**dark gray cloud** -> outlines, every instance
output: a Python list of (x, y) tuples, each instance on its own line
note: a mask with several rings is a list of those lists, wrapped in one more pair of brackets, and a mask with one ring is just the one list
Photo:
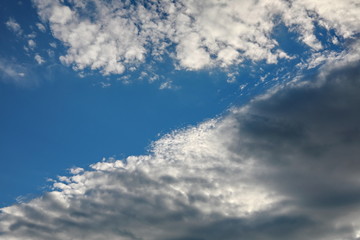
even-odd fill
[(169, 134), (152, 144), (152, 153), (146, 156), (133, 156), (121, 161), (100, 162), (92, 165), (93, 171), (74, 171), (74, 176), (61, 178), (53, 185), (58, 189), (30, 202), (3, 208), (0, 217), (0, 238), (5, 240), (22, 239), (104, 239), (195, 240), (230, 239), (279, 240), (286, 239), (301, 240), (305, 239), (328, 240), (342, 239), (349, 240), (360, 239), (360, 160), (360, 63), (324, 71), (307, 82), (295, 83), (256, 100), (244, 107), (235, 109), (225, 116), (218, 119), (212, 119), (197, 126)]
[[(241, 138), (246, 140), (238, 142), (241, 155), (250, 155), (255, 157), (269, 168), (273, 168), (277, 177), (286, 181), (275, 180), (277, 184), (294, 194), (311, 199), (326, 196), (337, 195), (341, 192), (347, 193), (355, 190), (360, 163), (358, 158), (360, 151), (359, 145), (360, 141), (359, 129), (360, 115), (360, 71), (357, 65), (329, 72), (326, 78), (326, 82), (319, 86), (315, 83), (311, 83), (306, 86), (280, 90), (268, 99), (253, 103), (247, 113), (238, 117), (241, 124), (240, 129)], [(354, 192), (354, 198), (359, 192)], [(269, 174), (267, 177), (272, 178)]]
[[(353, 224), (360, 220), (356, 215), (360, 200), (359, 176), (360, 166), (359, 156), (360, 152), (360, 137), (359, 133), (360, 113), (360, 71), (358, 63), (339, 69), (333, 70), (301, 87), (283, 88), (267, 99), (254, 102), (245, 113), (236, 116), (240, 124), (240, 140), (231, 148), (241, 155), (255, 158), (257, 163), (262, 166), (263, 171), (259, 171), (254, 178), (261, 184), (267, 184), (268, 188), (275, 189), (279, 194), (287, 196), (293, 209), (286, 216), (292, 218), (294, 214), (302, 214), (312, 227), (306, 226), (298, 238), (303, 239), (307, 231), (315, 232), (324, 228), (315, 239), (336, 239), (335, 235), (340, 234), (342, 239), (356, 239), (353, 230)], [(300, 222), (299, 228), (290, 231), (295, 234), (304, 222)], [(349, 222), (342, 221), (346, 216), (350, 217)], [(337, 226), (340, 230), (333, 233)], [(273, 239), (289, 239), (277, 237)]]

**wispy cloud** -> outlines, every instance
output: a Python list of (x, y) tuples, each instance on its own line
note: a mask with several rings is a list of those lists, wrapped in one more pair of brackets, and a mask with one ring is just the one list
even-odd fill
[(144, 62), (149, 55), (154, 59), (159, 59), (168, 54), (174, 61), (176, 66), (181, 69), (196, 70), (212, 67), (219, 67), (226, 68), (245, 60), (258, 61), (265, 61), (270, 64), (276, 63), (281, 59), (290, 59), (289, 54), (285, 52), (273, 36), (274, 27), (281, 22), (289, 29), (297, 34), (299, 42), (304, 43), (311, 51), (321, 55), (325, 49), (315, 32), (317, 27), (321, 27), (328, 31), (334, 31), (340, 39), (350, 39), (360, 32), (359, 21), (359, 7), (353, 0), (333, 1), (320, 0), (316, 1), (304, 0), (286, 1), (282, 0), (268, 1), (264, 0), (256, 1), (194, 1), (190, 0), (141, 3), (134, 4), (127, 1), (72, 1), (67, 5), (59, 1), (33, 0), (42, 19), (48, 22), (55, 37), (61, 41), (68, 49), (61, 59), (64, 64), (72, 65), (75, 69), (80, 70), (87, 68), (94, 70), (100, 70), (104, 75), (113, 74), (121, 74), (127, 69)]
[(159, 140), (153, 143), (151, 153), (143, 156), (132, 156), (122, 160), (103, 161), (92, 165), (90, 171), (73, 168), (71, 177), (62, 177), (53, 185), (57, 190), (29, 202), (4, 208), (0, 217), (0, 234), (3, 239), (131, 239), (240, 239), (290, 239), (298, 240), (309, 239), (339, 239), (356, 240), (360, 229), (359, 218), (360, 200), (358, 174), (359, 176), (360, 132), (358, 125), (360, 118), (358, 107), (360, 103), (360, 74), (358, 62), (322, 72), (318, 77), (308, 82), (293, 83), (254, 100), (246, 106), (234, 109), (224, 116), (164, 136)]
[(37, 72), (34, 68), (36, 66), (29, 64), (23, 63), (14, 59), (0, 58), (0, 81), (6, 83), (13, 84), (19, 87), (30, 88), (35, 87), (39, 85), (43, 78)]
[(43, 24), (39, 23), (36, 23), (37, 28), (42, 32), (46, 32), (46, 28)]
[(21, 27), (16, 21), (16, 20), (12, 18), (8, 18), (10, 19), (5, 23), (8, 28), (15, 33), (15, 34), (20, 35), (24, 32), (23, 31)]

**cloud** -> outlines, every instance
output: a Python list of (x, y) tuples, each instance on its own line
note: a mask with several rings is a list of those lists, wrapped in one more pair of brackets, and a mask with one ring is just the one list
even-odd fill
[(78, 168), (72, 168), (70, 169), (70, 173), (75, 175), (80, 173), (84, 171), (84, 169), (82, 168), (76, 167)]
[(67, 50), (60, 59), (65, 65), (70, 65), (77, 70), (82, 70), (86, 68), (93, 70), (100, 70), (104, 75), (115, 74), (120, 74), (125, 71), (145, 62), (148, 57), (159, 60), (166, 56), (172, 57), (177, 68), (191, 70), (197, 70), (212, 67), (218, 67), (227, 68), (247, 60), (256, 61), (264, 61), (269, 64), (274, 64), (283, 59), (292, 59), (297, 56), (291, 56), (284, 51), (274, 35), (274, 28), (282, 23), (291, 31), (297, 34), (297, 41), (305, 45), (314, 53), (323, 56), (328, 50), (321, 41), (316, 33), (320, 27), (329, 33), (334, 30), (335, 34), (326, 42), (338, 44), (346, 42), (343, 40), (355, 38), (360, 31), (359, 23), (360, 9), (354, 0), (334, 1), (318, 0), (320, 1), (300, 0), (289, 1), (281, 0), (268, 1), (264, 0), (257, 1), (237, 0), (203, 0), (199, 1), (187, 0), (178, 1), (142, 2), (132, 3), (128, 1), (70, 1), (66, 4), (60, 1), (33, 0), (43, 21), (48, 23), (54, 36), (66, 46)]
[(57, 44), (55, 42), (52, 42), (48, 44), (53, 48), (57, 48)]
[(18, 86), (25, 87), (30, 87), (34, 86), (38, 84), (38, 81), (35, 76), (33, 72), (28, 66), (12, 61), (8, 59), (0, 58), (0, 81), (2, 81), (8, 83), (12, 83)]
[(45, 61), (39, 54), (36, 54), (34, 58), (39, 65), (40, 65), (46, 62)]
[(168, 80), (164, 82), (159, 86), (160, 91), (161, 90), (168, 89), (178, 89), (178, 87), (173, 85), (173, 84), (172, 80)]
[(8, 28), (15, 33), (15, 34), (20, 35), (24, 32), (23, 31), (21, 27), (16, 21), (16, 20), (12, 18), (8, 18), (10, 19), (5, 23)]
[(28, 44), (29, 48), (33, 50), (36, 46), (36, 42), (32, 39), (30, 39), (29, 41), (28, 39)]
[(46, 32), (46, 28), (43, 24), (39, 23), (36, 23), (37, 28), (42, 32)]
[(355, 240), (360, 238), (360, 206), (359, 177), (360, 131), (358, 124), (360, 120), (360, 71), (358, 62), (331, 69), (327, 68), (314, 79), (288, 84), (254, 100), (245, 106), (232, 109), (228, 114), (182, 130), (175, 131), (154, 142), (148, 155), (132, 156), (122, 160), (111, 159), (91, 165), (92, 170), (72, 169), (73, 176), (62, 176), (54, 184), (55, 190), (29, 202), (3, 208), (0, 217), (0, 237), (5, 240), (22, 239), (150, 239), (209, 239), (289, 239), (300, 240), (304, 239), (329, 240), (341, 239)]

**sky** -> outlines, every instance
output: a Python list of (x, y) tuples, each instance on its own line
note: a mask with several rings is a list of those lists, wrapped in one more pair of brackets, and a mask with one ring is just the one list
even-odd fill
[(360, 240), (360, 163), (358, 157), (360, 153), (360, 2), (356, 0), (197, 0), (132, 1), (128, 0), (27, 0), (18, 1), (2, 0), (0, 7), (0, 239), (8, 240), (27, 239), (55, 239), (191, 240), (234, 239), (278, 240), (284, 239)]

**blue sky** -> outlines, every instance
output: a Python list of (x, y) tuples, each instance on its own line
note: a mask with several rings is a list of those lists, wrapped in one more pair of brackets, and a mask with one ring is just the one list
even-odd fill
[[(0, 201), (0, 236), (6, 239), (66, 239), (219, 239), (237, 239), (241, 235), (248, 239), (303, 239), (305, 233), (312, 239), (360, 239), (360, 219), (352, 214), (359, 205), (356, 179), (358, 163), (358, 104), (360, 9), (358, 1), (293, 0), (259, 1), (236, 0), (226, 1), (100, 1), (47, 0), (19, 1), (4, 0), (0, 4)], [(166, 231), (174, 226), (178, 226), (176, 231)], [(316, 216), (323, 209), (323, 217)]]
[[(75, 166), (85, 167), (92, 163), (111, 156), (122, 157), (134, 154), (143, 154), (150, 143), (164, 133), (196, 123), (221, 113), (235, 100), (240, 101), (238, 85), (224, 84), (224, 73), (216, 71), (212, 77), (206, 72), (177, 71), (171, 74), (161, 69), (163, 76), (170, 79), (180, 85), (173, 89), (159, 90), (160, 83), (149, 84), (146, 79), (140, 80), (135, 76), (129, 79), (135, 83), (125, 84), (117, 82), (118, 76), (105, 77), (98, 73), (82, 78), (75, 72), (64, 67), (55, 59), (47, 59), (48, 63), (39, 66), (33, 58), (34, 53), (27, 53), (23, 48), (27, 41), (26, 37), (18, 37), (2, 23), (1, 30), (6, 37), (2, 37), (3, 61), (9, 61), (25, 68), (37, 79), (24, 79), (24, 84), (13, 82), (4, 75), (1, 90), (1, 107), (2, 111), (1, 126), (2, 137), (1, 152), (5, 164), (1, 171), (2, 205), (7, 205), (13, 202), (18, 196), (42, 192), (47, 184), (46, 179), (55, 177), (59, 174), (65, 174), (68, 168)], [(32, 7), (31, 2), (18, 3), (10, 1), (6, 7), (14, 9), (10, 12), (5, 11), (9, 18), (16, 18), (20, 22), (39, 22), (35, 9), (28, 14), (27, 10)], [(34, 26), (25, 26), (37, 34), (45, 48), (50, 49), (49, 43), (56, 41), (50, 34), (41, 32)], [(173, 70), (171, 64), (164, 63), (158, 67)], [(112, 87), (103, 87), (102, 82), (110, 83)], [(35, 51), (47, 52), (39, 46)]]
[[(3, 23), (1, 27), (4, 36), (1, 40), (3, 64), (14, 65), (30, 75), (17, 83), (4, 73), (1, 91), (2, 116), (8, 116), (1, 119), (2, 142), (1, 147), (2, 159), (12, 159), (2, 167), (1, 184), (3, 196), (1, 200), (3, 206), (12, 203), (18, 196), (39, 193), (45, 190), (47, 178), (54, 178), (59, 174), (66, 174), (67, 169), (76, 166), (85, 167), (104, 158), (144, 154), (149, 144), (160, 136), (173, 130), (195, 124), (224, 112), (233, 105), (243, 104), (253, 97), (281, 80), (270, 81), (275, 77), (276, 65), (260, 63), (254, 64), (249, 61), (238, 70), (239, 66), (230, 66), (236, 70), (235, 82), (228, 83), (227, 71), (216, 68), (196, 71), (176, 70), (173, 65), (173, 60), (169, 59), (151, 66), (154, 70), (149, 74), (158, 74), (161, 79), (150, 84), (147, 75), (141, 79), (141, 73), (145, 73), (146, 66), (139, 66), (139, 70), (129, 76), (130, 83), (125, 84), (118, 81), (119, 77), (128, 76), (124, 74), (105, 76), (98, 72), (87, 72), (85, 77), (80, 77), (78, 73), (62, 65), (55, 56), (61, 55), (64, 46), (48, 32), (43, 32), (35, 26), (40, 20), (31, 2), (18, 2), (8, 1), (3, 8)], [(10, 18), (20, 25), (23, 36), (19, 36), (5, 24)], [(280, 28), (273, 32), (279, 40), (287, 39), (290, 35), (285, 28)], [(295, 41), (284, 46), (289, 49), (295, 48), (297, 52), (310, 49)], [(46, 55), (48, 50), (53, 50), (54, 56), (43, 57), (46, 62), (39, 65), (34, 58), (39, 53)], [(29, 34), (35, 34), (36, 48), (26, 51), (23, 47), (28, 47)], [(166, 81), (171, 81), (172, 89), (159, 89)], [(259, 78), (267, 75), (267, 81), (262, 82)], [(287, 61), (285, 67), (290, 67), (295, 64)], [(49, 43), (56, 43), (57, 47), (53, 49)]]

